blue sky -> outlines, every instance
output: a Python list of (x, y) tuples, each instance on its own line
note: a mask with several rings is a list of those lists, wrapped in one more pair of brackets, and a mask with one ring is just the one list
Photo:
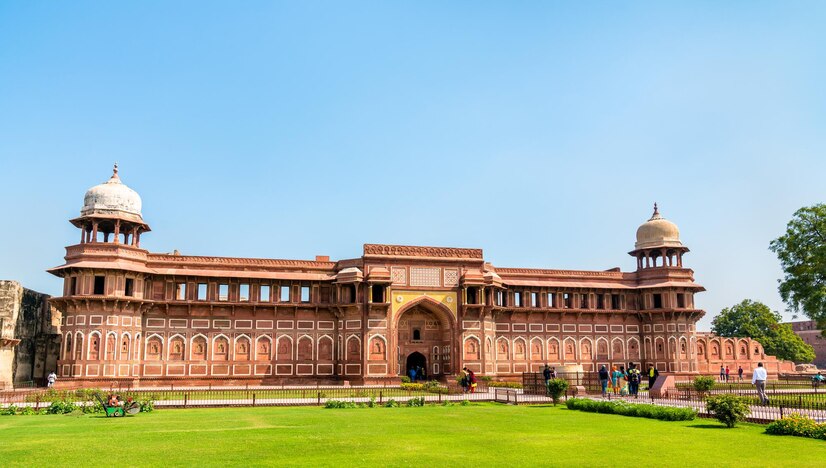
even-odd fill
[(154, 229), (142, 241), (149, 250), (193, 254), (282, 258), (357, 257), (366, 242), (484, 248), (487, 259), (500, 266), (588, 269), (635, 268), (631, 251), (637, 226), (648, 218), (655, 200), (664, 216), (680, 225), (683, 242), (693, 250), (684, 260), (707, 290), (695, 302), (707, 311), (702, 327), (721, 309), (748, 297), (784, 309), (775, 285), (782, 272), (768, 246), (799, 207), (823, 202), (826, 170), (826, 5), (822, 2), (203, 2), (0, 2), (0, 199), (4, 205), (0, 235), (0, 278), (21, 280), (25, 286), (55, 295), (61, 283), (43, 270), (61, 263), (65, 247), (80, 237), (67, 220), (77, 215), (86, 189), (107, 179), (116, 160), (123, 180), (142, 195), (144, 217)]

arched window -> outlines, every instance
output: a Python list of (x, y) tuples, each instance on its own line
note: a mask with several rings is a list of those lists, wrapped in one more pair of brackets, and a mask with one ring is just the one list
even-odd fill
[(68, 360), (72, 359), (72, 335), (73, 334), (69, 333), (66, 336), (66, 340), (64, 354), (64, 359)]

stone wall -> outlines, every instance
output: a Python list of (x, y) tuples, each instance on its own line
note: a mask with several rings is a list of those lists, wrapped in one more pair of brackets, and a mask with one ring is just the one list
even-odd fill
[(49, 372), (56, 370), (60, 344), (60, 313), (48, 304), (49, 296), (23, 287), (17, 281), (0, 280), (0, 388), (25, 385), (31, 382), (42, 385)]

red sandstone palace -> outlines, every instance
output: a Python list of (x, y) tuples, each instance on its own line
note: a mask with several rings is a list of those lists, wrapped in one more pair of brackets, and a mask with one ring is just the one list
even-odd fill
[(63, 295), (50, 300), (63, 313), (62, 342), (58, 368), (61, 384), (78, 384), (116, 380), (155, 382), (182, 378), (190, 381), (309, 382), (344, 380), (366, 383), (398, 378), (411, 366), (422, 366), (433, 379), (453, 374), (464, 366), (483, 374), (506, 378), (549, 365), (593, 370), (602, 364), (652, 363), (662, 372), (716, 372), (721, 364), (749, 369), (762, 360), (771, 372), (790, 371), (793, 364), (764, 355), (762, 345), (749, 339), (725, 339), (695, 331), (695, 324), (705, 313), (694, 306), (694, 295), (705, 288), (694, 282), (693, 271), (682, 265), (688, 249), (680, 241), (678, 227), (657, 212), (637, 230), (635, 247), (630, 253), (636, 260), (636, 271), (585, 271), (496, 267), (485, 261), (481, 249), (425, 247), (366, 244), (359, 258), (331, 261), (327, 256), (309, 260), (287, 260), (190, 256), (149, 252), (141, 247), (141, 237), (151, 229), (142, 217), (140, 196), (121, 182), (116, 167), (112, 178), (88, 190), (80, 216), (70, 221), (80, 230), (80, 242), (66, 248), (65, 263), (48, 271), (64, 279)]

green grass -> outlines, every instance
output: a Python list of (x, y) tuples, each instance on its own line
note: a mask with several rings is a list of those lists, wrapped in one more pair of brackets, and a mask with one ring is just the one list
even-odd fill
[(562, 407), (485, 405), (470, 406), (398, 408), (326, 409), (315, 407), (196, 409), (157, 411), (128, 418), (106, 418), (91, 416), (0, 416), (0, 465), (7, 466), (136, 466), (211, 465), (400, 466), (404, 465), (437, 466), (601, 466), (632, 463), (635, 453), (641, 463), (652, 462), (659, 466), (822, 466), (826, 457), (826, 441), (764, 435), (764, 426), (745, 424), (729, 430), (714, 421), (705, 419), (683, 422), (670, 422), (570, 411)]

